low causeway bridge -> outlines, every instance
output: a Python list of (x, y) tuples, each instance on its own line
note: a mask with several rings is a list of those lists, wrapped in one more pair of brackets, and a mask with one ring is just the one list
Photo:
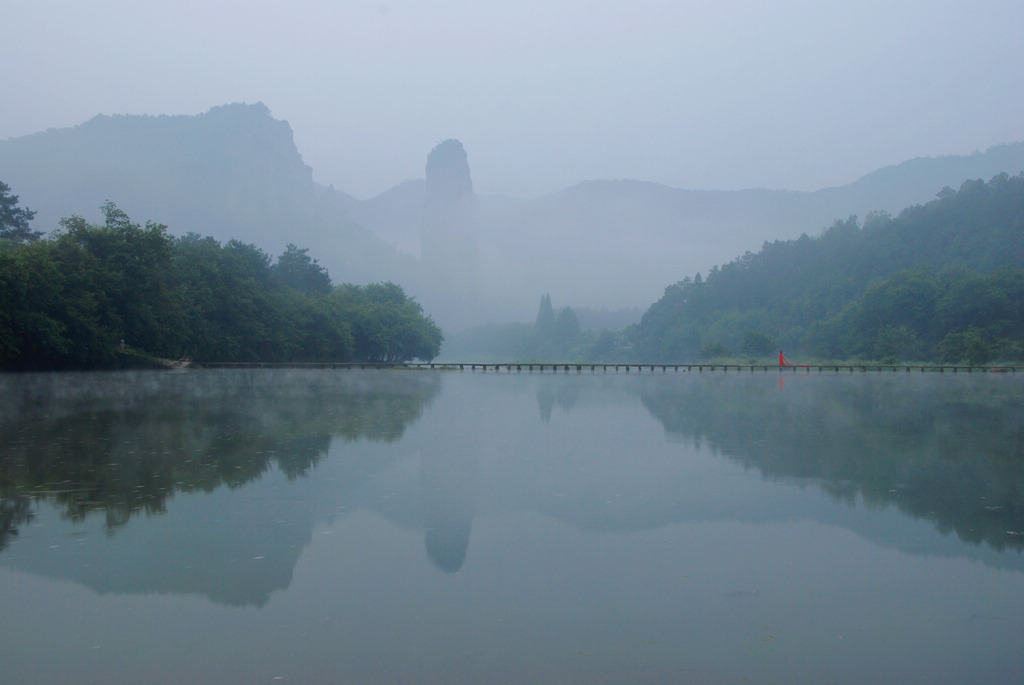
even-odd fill
[(790, 373), (867, 373), (871, 372), (938, 373), (1016, 373), (1024, 370), (1024, 366), (917, 365), (895, 364), (820, 364), (783, 366), (768, 364), (651, 364), (629, 363), (504, 363), (434, 362), (374, 362), (336, 363), (332, 362), (290, 363), (248, 362), (192, 362), (187, 365), (191, 368), (229, 368), (246, 369), (277, 368), (332, 369), (391, 369), (434, 370), (506, 373), (634, 373), (639, 374), (761, 372)]

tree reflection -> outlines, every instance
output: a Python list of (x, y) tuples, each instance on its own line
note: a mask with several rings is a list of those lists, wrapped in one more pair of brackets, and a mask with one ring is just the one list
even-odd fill
[(912, 516), (931, 520), (942, 533), (954, 532), (962, 541), (986, 544), (997, 550), (1024, 548), (1024, 391), (1014, 378), (915, 378), (913, 383), (899, 376), (845, 377), (796, 377), (782, 387), (767, 378), (747, 375), (697, 383), (644, 385), (641, 396), (646, 409), (670, 431), (695, 442), (704, 441), (723, 455), (772, 477), (809, 480), (837, 500), (853, 504), (859, 496), (868, 506), (893, 505)]
[(568, 414), (578, 402), (580, 393), (580, 385), (575, 383), (557, 383), (551, 384), (545, 383), (539, 385), (536, 393), (541, 420), (545, 424), (550, 422), (554, 406), (558, 406)]
[(103, 512), (108, 528), (114, 531), (139, 513), (159, 514), (175, 493), (240, 487), (276, 467), (290, 479), (300, 478), (324, 458), (332, 438), (389, 442), (399, 439), (439, 390), (437, 375), (388, 372), (252, 370), (177, 373), (27, 374), (2, 377), (0, 386), (0, 550), (31, 515), (31, 500), (46, 500), (56, 505), (64, 518), (78, 522), (94, 512)]
[(28, 497), (15, 495), (8, 497), (0, 497), (0, 551), (6, 548), (9, 538), (17, 536), (19, 525), (31, 521), (33, 514), (30, 507), (31, 502)]

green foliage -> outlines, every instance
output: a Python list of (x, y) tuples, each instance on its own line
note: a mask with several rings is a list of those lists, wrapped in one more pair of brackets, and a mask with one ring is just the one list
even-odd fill
[(177, 239), (169, 237), (164, 225), (149, 223), (142, 227), (111, 203), (104, 204), (105, 223), (93, 226), (77, 215), (61, 221), (62, 229), (48, 239), (10, 244), (0, 252), (0, 369), (92, 368), (119, 365), (119, 354), (126, 349), (161, 358), (187, 357), (202, 361), (320, 362), (430, 360), (438, 354), (443, 337), (438, 327), (400, 287), (390, 283), (333, 289), (326, 272), (302, 250), (290, 244), (276, 264), (260, 248), (234, 240), (225, 244), (193, 233)]
[(308, 249), (299, 249), (293, 244), (289, 243), (273, 268), (273, 275), (282, 284), (307, 295), (330, 292), (332, 285), (327, 270), (320, 266), (317, 261), (308, 256)]
[[(908, 208), (895, 218), (883, 212), (869, 213), (862, 227), (855, 217), (836, 222), (818, 237), (766, 243), (758, 253), (747, 253), (730, 263), (711, 270), (706, 279), (696, 276), (667, 287), (662, 298), (649, 307), (636, 331), (636, 356), (646, 361), (680, 362), (698, 359), (712, 342), (756, 356), (781, 344), (790, 353), (837, 359), (851, 357), (914, 360), (961, 358), (1022, 359), (1019, 351), (1024, 344), (1024, 202), (1024, 176), (1000, 175), (988, 182), (966, 181), (957, 193), (947, 189), (927, 205)], [(971, 328), (989, 348), (988, 356), (963, 341)]]
[(986, 363), (991, 359), (993, 351), (991, 344), (987, 342), (976, 328), (972, 327), (965, 331), (947, 334), (939, 344), (937, 350), (937, 355), (940, 361), (954, 363), (965, 363), (973, 365), (978, 365)]
[(661, 340), (656, 356), (651, 358), (662, 360), (670, 363), (698, 358), (701, 348), (701, 331), (697, 325), (681, 322), (669, 329), (667, 333)]
[[(535, 323), (532, 330), (520, 343), (515, 358), (522, 360), (561, 361), (591, 359), (594, 337), (591, 333), (585, 335), (581, 329), (576, 312), (570, 307), (563, 307), (556, 315), (549, 294), (544, 294), (541, 299)], [(607, 347), (607, 341), (603, 344)]]
[(30, 363), (50, 356), (67, 354), (71, 347), (71, 341), (67, 335), (69, 320), (82, 307), (81, 292), (77, 301), (70, 301), (77, 293), (64, 293), (64, 276), (54, 256), (55, 246), (51, 243), (38, 243), (13, 251), (0, 251), (0, 360), (6, 364), (13, 360), (22, 359)]
[(720, 343), (716, 342), (712, 342), (704, 345), (701, 349), (700, 355), (704, 359), (718, 359), (728, 357), (731, 355), (731, 351), (727, 347)]
[(285, 327), (298, 312), (285, 306), (290, 301), (284, 289), (275, 288), (270, 269), (270, 258), (260, 249), (234, 240), (223, 246), (211, 238), (203, 238), (193, 233), (174, 241), (174, 257), (178, 299), (185, 313), (185, 340), (180, 355), (202, 360), (233, 361), (285, 361), (287, 356), (281, 337), (294, 338), (297, 331), (292, 330), (285, 334)]
[(553, 331), (553, 338), (555, 342), (564, 346), (570, 346), (577, 340), (581, 333), (579, 322), (574, 310), (570, 307), (565, 307), (559, 313), (556, 319)]
[(112, 362), (122, 339), (159, 357), (170, 354), (180, 342), (182, 318), (170, 289), (171, 265), (169, 239), (162, 225), (148, 224), (141, 228), (111, 204), (105, 205), (106, 223), (93, 227), (77, 216), (62, 221), (62, 229), (50, 239), (19, 245), (4, 252), (0, 264), (0, 280), (3, 284), (0, 323), (0, 365), (9, 368), (52, 368), (104, 366)]
[(744, 335), (740, 350), (743, 354), (755, 356), (769, 356), (777, 346), (776, 342), (774, 338), (764, 333), (756, 331), (747, 331)]
[(6, 244), (18, 244), (37, 241), (43, 232), (32, 231), (29, 226), (29, 222), (35, 217), (35, 211), (19, 207), (19, 199), (17, 195), (12, 195), (10, 187), (5, 182), (0, 182), (0, 247)]
[(401, 287), (391, 282), (362, 287), (351, 285), (343, 286), (327, 296), (328, 305), (341, 319), (351, 322), (353, 341), (353, 354), (356, 359), (377, 362), (395, 362), (414, 358), (430, 361), (439, 354), (443, 336), (439, 327), (428, 317), (424, 317), (421, 306), (414, 300), (407, 297)]
[(541, 299), (535, 325), (538, 336), (545, 337), (550, 337), (554, 332), (555, 324), (556, 320), (549, 294), (543, 294)]

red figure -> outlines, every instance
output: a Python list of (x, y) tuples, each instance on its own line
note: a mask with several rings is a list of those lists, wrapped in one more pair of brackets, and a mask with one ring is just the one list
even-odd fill
[(784, 357), (782, 350), (780, 350), (779, 355), (779, 365), (782, 366), (787, 366), (788, 364)]

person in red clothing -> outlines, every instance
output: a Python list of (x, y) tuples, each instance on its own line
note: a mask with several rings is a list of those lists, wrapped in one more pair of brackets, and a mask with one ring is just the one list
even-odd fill
[(786, 361), (782, 350), (780, 350), (779, 353), (779, 365), (782, 366), (787, 366), (788, 362)]

